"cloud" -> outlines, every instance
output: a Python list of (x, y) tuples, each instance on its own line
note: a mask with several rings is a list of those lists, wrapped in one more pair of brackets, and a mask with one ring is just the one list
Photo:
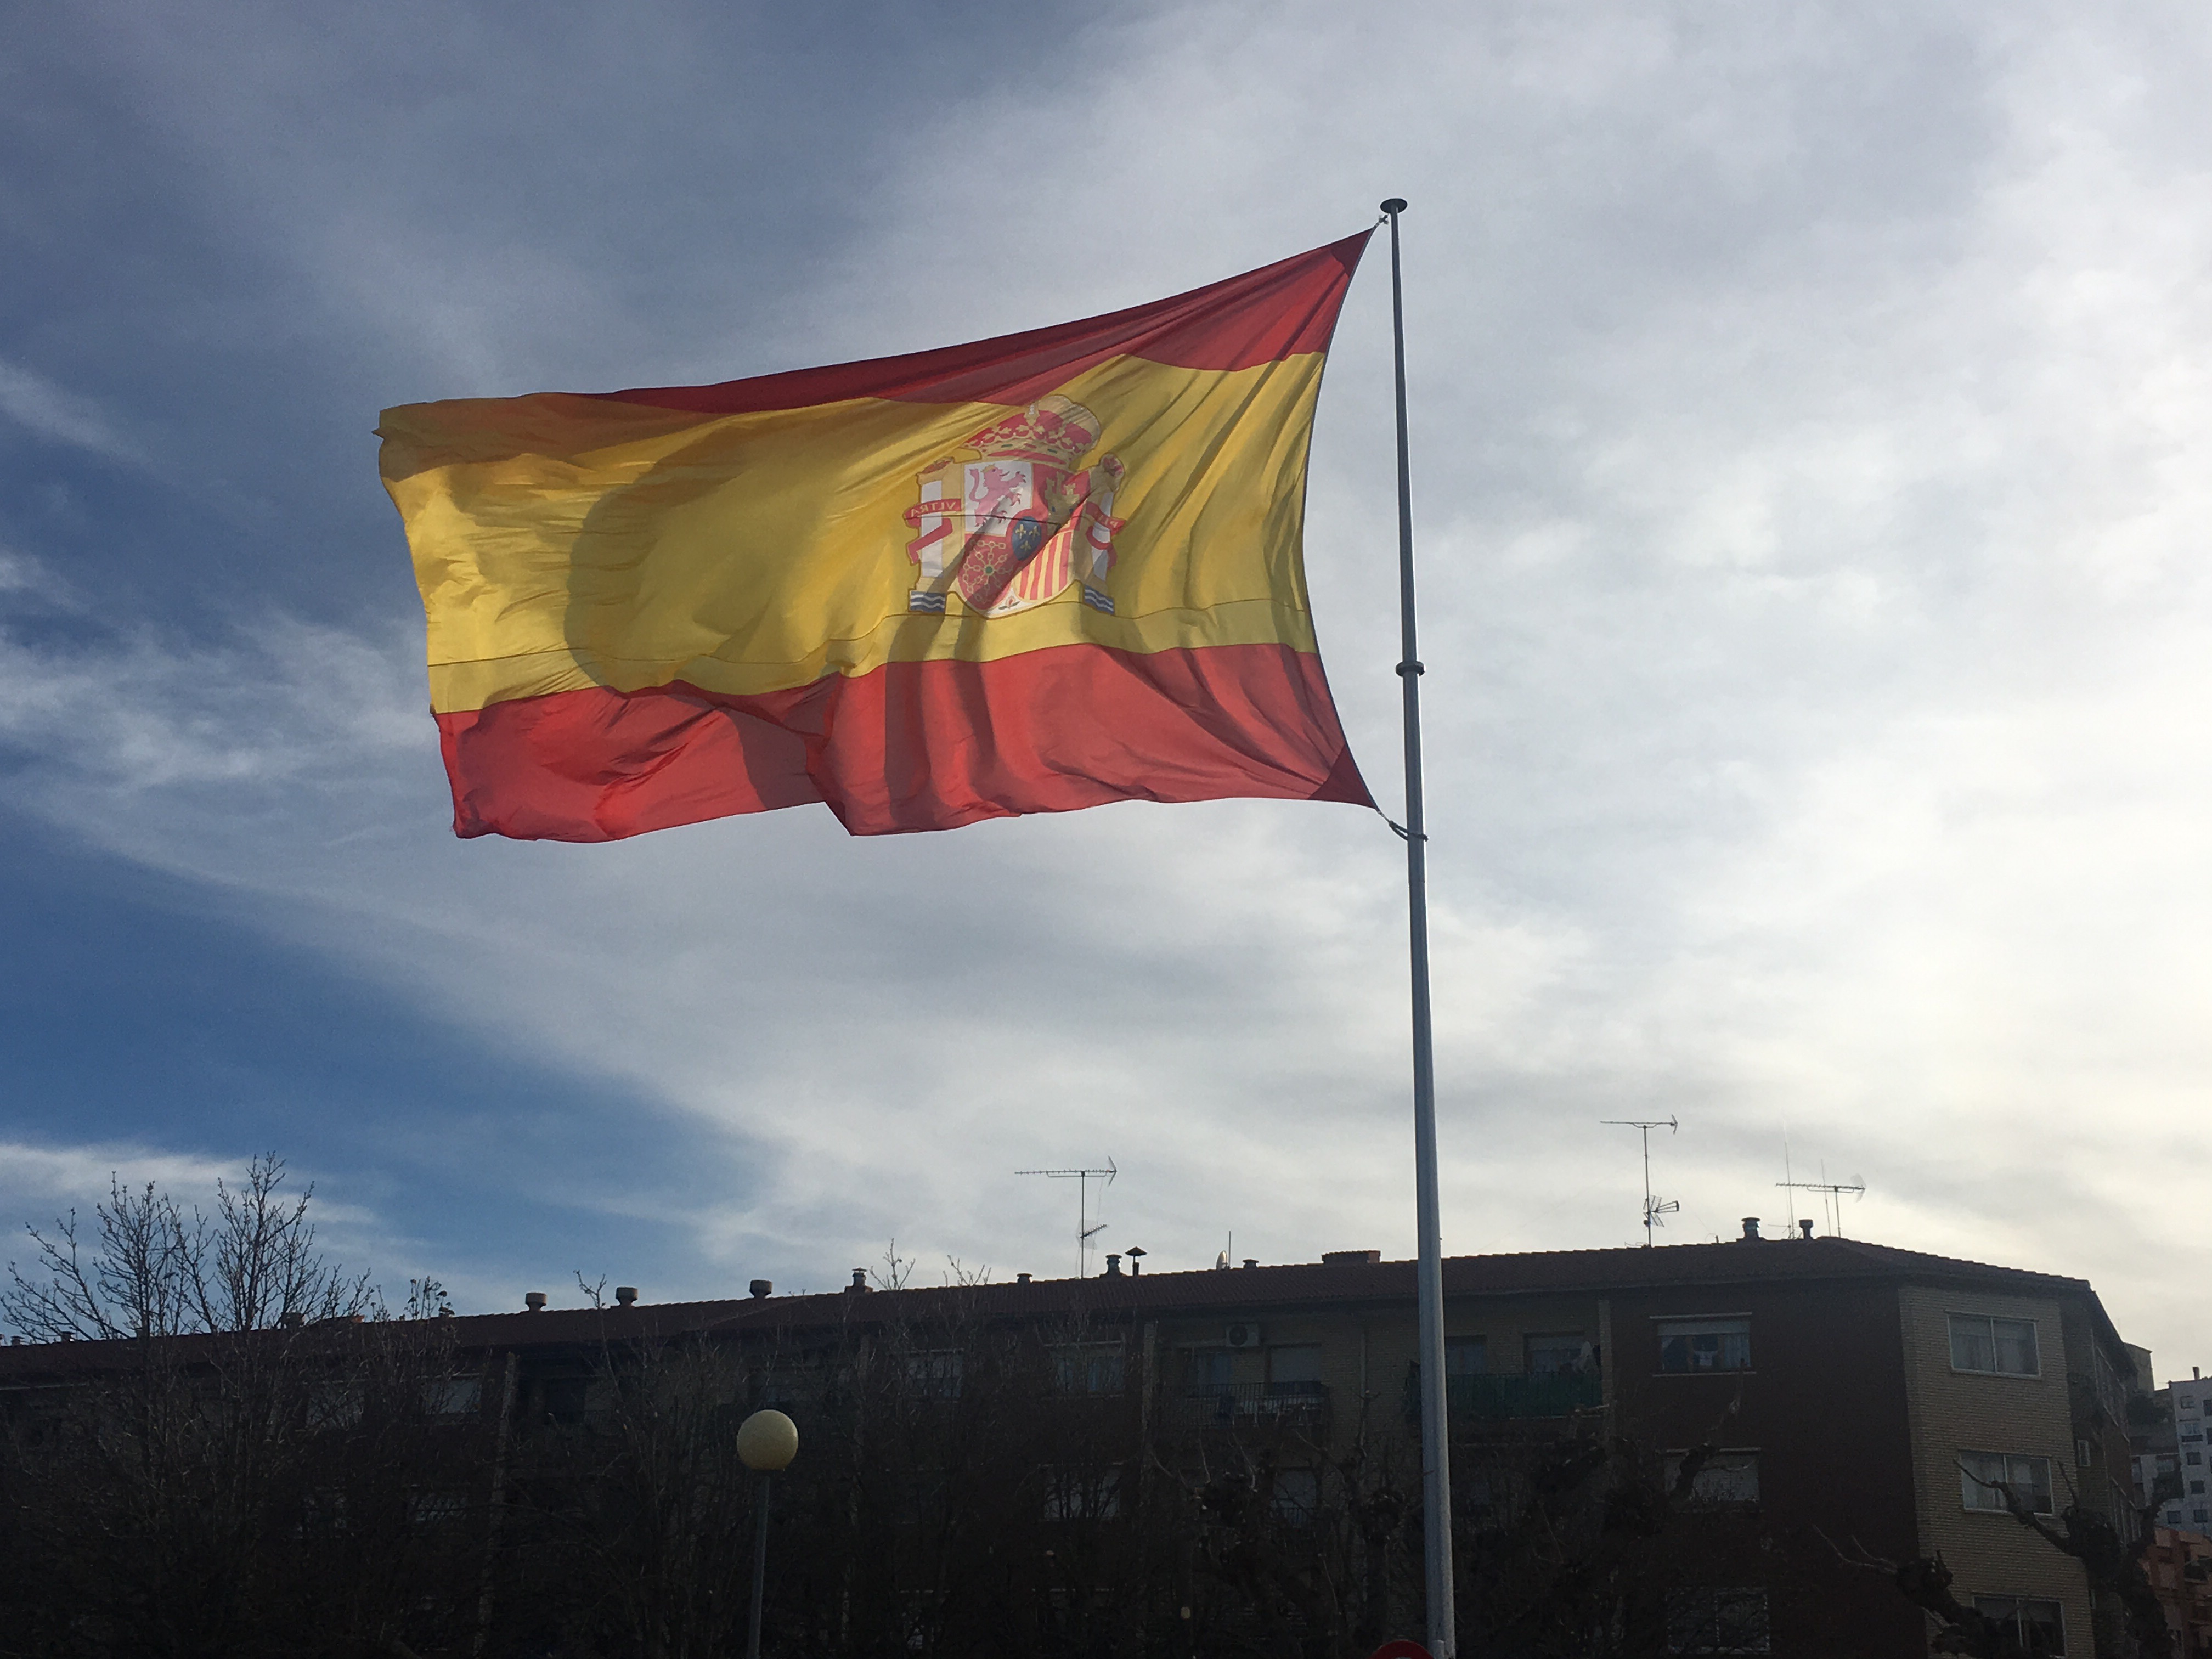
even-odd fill
[[(1848, 1224), (1887, 1241), (2091, 1275), (2134, 1338), (2182, 1342), (2197, 1294), (2185, 1261), (2145, 1247), (2146, 1147), (2200, 1160), (2210, 891), (2201, 878), (2212, 595), (2201, 553), (2212, 428), (2197, 83), (2212, 42), (2201, 21), (2038, 12), (1404, 8), (1388, 38), (1337, 8), (1165, 5), (1045, 27), (1025, 72), (918, 104), (841, 143), (835, 227), (786, 232), (780, 194), (733, 200), (724, 216), (757, 227), (738, 268), (726, 226), (668, 227), (649, 210), (705, 186), (650, 133), (522, 118), (591, 45), (557, 33), (524, 57), (514, 85), (417, 86), (416, 162), (345, 191), (388, 114), (293, 35), (214, 100), (222, 43), (125, 52), (181, 147), (204, 159), (210, 221), (289, 261), (296, 316), (358, 318), (363, 376), (422, 394), (708, 376), (969, 338), (1146, 298), (1340, 235), (1405, 193), (1449, 1248), (1626, 1243), (1640, 1192), (1632, 1140), (1598, 1118), (1680, 1114), (1654, 1170), (1688, 1238), (1781, 1212), (1782, 1155), (1869, 1184)], [(182, 642), (155, 626), (0, 651), (0, 732), (19, 751), (15, 801), (122, 856), (193, 878), (252, 916), (512, 1054), (628, 1084), (664, 1121), (608, 1125), (608, 1139), (702, 1129), (702, 1197), (625, 1185), (618, 1158), (575, 1171), (569, 1195), (696, 1240), (699, 1291), (750, 1272), (823, 1285), (895, 1234), (916, 1254), (1054, 1271), (1073, 1227), (1065, 1193), (1013, 1170), (1116, 1157), (1107, 1237), (1195, 1266), (1226, 1242), (1265, 1258), (1410, 1243), (1400, 848), (1370, 814), (1265, 803), (1110, 810), (879, 842), (848, 842), (811, 808), (589, 849), (452, 842), (408, 615), (320, 622), (238, 600), (232, 633)], [(1356, 745), (1391, 801), (1396, 693), (1387, 287), (1375, 262), (1353, 290), (1322, 402), (1309, 547), (1323, 644)], [(328, 112), (281, 146), (252, 137), (303, 53)], [(703, 94), (621, 60), (605, 96), (636, 113), (659, 84), (680, 126)], [(714, 166), (785, 154), (736, 122), (712, 129)], [(386, 516), (351, 544), (402, 556)], [(397, 72), (370, 38), (346, 76)], [(362, 401), (361, 378), (319, 388), (331, 410)], [(470, 147), (528, 125), (534, 151)], [(479, 156), (462, 186), (437, 151)]]
[(19, 364), (0, 357), (0, 415), (44, 439), (89, 452), (112, 460), (137, 461), (141, 458), (136, 447), (118, 433), (96, 403), (54, 384)]
[(235, 1182), (244, 1171), (244, 1159), (235, 1163), (179, 1155), (136, 1144), (45, 1145), (0, 1140), (0, 1170), (5, 1170), (4, 1189), (11, 1213), (43, 1206), (87, 1210), (109, 1196), (111, 1179), (128, 1188), (152, 1182), (179, 1195), (203, 1190), (210, 1194), (217, 1179)]

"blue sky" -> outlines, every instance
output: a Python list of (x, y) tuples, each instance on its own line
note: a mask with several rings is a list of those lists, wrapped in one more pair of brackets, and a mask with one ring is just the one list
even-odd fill
[[(1447, 1249), (1582, 1248), (1633, 1237), (1639, 1187), (1633, 1139), (1600, 1118), (1680, 1115), (1654, 1161), (1680, 1239), (1784, 1218), (1782, 1158), (1869, 1186), (1846, 1225), (1887, 1243), (2086, 1275), (2168, 1371), (2192, 1357), (2200, 1263), (2183, 1218), (2209, 1154), (2212, 600), (2202, 550), (2212, 469), (2205, 20), (2195, 9), (1397, 6), (1384, 29), (1319, 3), (577, 9), (54, 5), (16, 27), (0, 92), (0, 1218), (33, 1220), (99, 1194), (112, 1170), (195, 1189), (269, 1147), (318, 1184), (331, 1243), (394, 1287), (427, 1270), (483, 1309), (604, 1273), (659, 1297), (833, 1283), (882, 1253), (1052, 1273), (1073, 1257), (1071, 1194), (1012, 1170), (1116, 1158), (1105, 1238), (1156, 1263), (1410, 1246), (1398, 845), (1370, 814), (1267, 802), (1112, 809), (882, 842), (849, 842), (815, 808), (586, 848), (452, 841), (422, 681), (420, 611), (369, 434), (383, 405), (439, 397), (702, 380), (949, 343), (1139, 302), (1344, 235), (1403, 193), (1429, 698)], [(1309, 553), (1323, 647), (1356, 749), (1395, 799), (1387, 287), (1376, 264), (1355, 285), (1330, 368), (1315, 453)]]

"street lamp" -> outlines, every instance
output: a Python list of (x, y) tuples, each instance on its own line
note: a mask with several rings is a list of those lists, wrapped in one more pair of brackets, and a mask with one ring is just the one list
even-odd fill
[(769, 1498), (773, 1474), (787, 1468), (794, 1458), (799, 1444), (798, 1430), (792, 1419), (779, 1410), (763, 1409), (750, 1414), (739, 1426), (736, 1440), (737, 1454), (746, 1467), (761, 1475), (757, 1537), (749, 1622), (747, 1659), (759, 1659), (769, 1530)]

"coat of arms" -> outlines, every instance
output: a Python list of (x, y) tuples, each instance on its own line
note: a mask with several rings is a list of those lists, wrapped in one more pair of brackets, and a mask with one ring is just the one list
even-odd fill
[(1125, 522), (1112, 516), (1115, 493), (1124, 475), (1123, 463), (1109, 453), (1079, 472), (1076, 466), (1098, 440), (1100, 423), (1091, 410), (1055, 393), (975, 433), (961, 453), (939, 460), (920, 473), (920, 501), (906, 509), (905, 521), (916, 532), (905, 549), (916, 570), (908, 611), (943, 613), (948, 592), (957, 592), (966, 609), (984, 617), (1003, 617), (1046, 603), (1080, 582), (1083, 601), (1110, 615), (1115, 607), (1104, 583), (1113, 563), (1113, 536)]

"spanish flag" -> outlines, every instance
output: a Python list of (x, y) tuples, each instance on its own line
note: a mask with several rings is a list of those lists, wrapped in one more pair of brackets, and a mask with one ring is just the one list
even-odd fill
[(1187, 294), (1095, 319), (939, 350), (702, 386), (446, 401), (384, 411), (381, 474), (404, 522), (427, 615), (430, 688), (460, 835), (599, 842), (726, 815), (823, 802), (854, 835), (952, 828), (988, 817), (1074, 809), (1118, 799), (1304, 799), (1369, 804), (1321, 671), (1301, 558), (1306, 457), (1326, 348), (1367, 234)]

